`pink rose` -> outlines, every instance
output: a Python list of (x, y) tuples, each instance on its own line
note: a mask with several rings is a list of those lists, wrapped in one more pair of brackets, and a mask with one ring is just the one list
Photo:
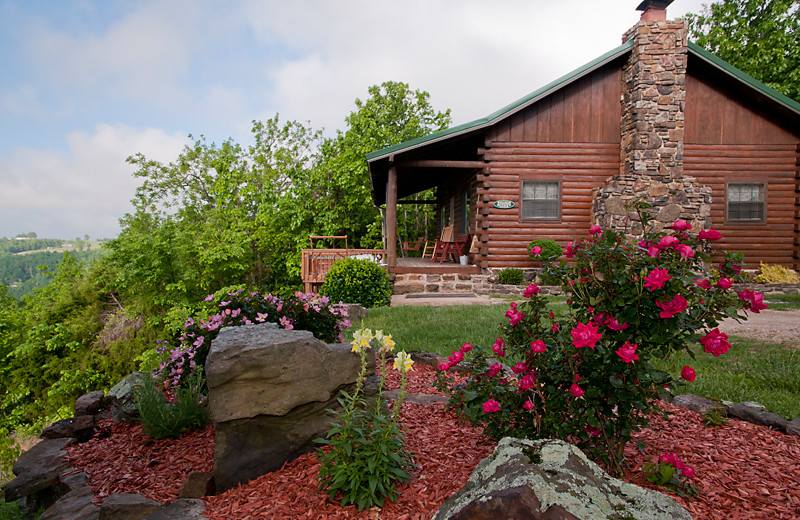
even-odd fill
[(523, 376), (519, 383), (519, 387), (520, 391), (525, 391), (530, 389), (534, 387), (536, 379), (533, 374), (527, 374)]
[(531, 344), (531, 350), (536, 353), (540, 353), (545, 352), (546, 348), (546, 344), (543, 341), (539, 340), (534, 340)]
[(535, 246), (531, 248), (530, 253), (533, 256), (537, 256), (541, 254), (542, 250), (543, 249), (539, 246)]
[(541, 292), (540, 289), (537, 284), (533, 283), (535, 284), (530, 284), (525, 290), (523, 294), (523, 297), (528, 298), (532, 297), (531, 296), (539, 294)]
[(704, 347), (704, 351), (713, 354), (716, 358), (725, 353), (730, 349), (730, 345), (727, 334), (720, 332), (718, 328), (715, 328), (700, 340)]
[(571, 243), (568, 243), (565, 249), (565, 254), (567, 258), (571, 258), (574, 256), (573, 243), (574, 242), (569, 242)]
[(504, 348), (504, 342), (502, 338), (498, 338), (495, 342), (492, 347), (493, 352), (499, 357), (505, 357), (506, 354)]
[(636, 354), (637, 344), (631, 345), (627, 340), (624, 345), (617, 350), (616, 353), (621, 359), (625, 363), (630, 363), (636, 361), (640, 357)]
[(450, 364), (445, 362), (446, 363), (441, 363), (437, 368), (438, 370), (443, 372), (449, 370), (449, 369), (451, 366)]
[(555, 333), (559, 331), (560, 327), (561, 326), (557, 323), (553, 323), (552, 326), (552, 332)]
[(598, 333), (598, 327), (590, 324), (584, 324), (579, 322), (578, 324), (571, 332), (573, 340), (572, 344), (577, 348), (582, 348), (587, 347), (593, 349), (598, 340), (602, 337), (602, 333)]
[(681, 470), (682, 475), (688, 479), (693, 479), (695, 476), (694, 469), (688, 466), (684, 466)]
[(698, 234), (698, 239), (704, 240), (715, 241), (721, 239), (723, 236), (717, 231), (713, 229), (703, 230)]
[(586, 392), (580, 388), (577, 384), (572, 384), (570, 388), (570, 391), (575, 397), (579, 397), (581, 396)]
[(590, 426), (587, 425), (584, 430), (584, 431), (592, 437), (596, 437), (600, 435), (600, 430), (598, 427), (594, 427)]
[(718, 281), (716, 285), (720, 288), (724, 290), (728, 289), (732, 286), (733, 282), (731, 279), (722, 277), (719, 281)]
[(492, 365), (488, 371), (488, 376), (490, 377), (494, 377), (501, 372), (502, 368), (500, 364), (496, 362), (496, 363)]
[(694, 283), (694, 285), (700, 288), (706, 289), (710, 289), (710, 284), (708, 280), (709, 279), (702, 278), (704, 279), (696, 279)]
[(659, 247), (654, 246), (650, 246), (648, 249), (648, 253), (647, 253), (649, 257), (656, 257), (659, 255), (660, 251)]
[(589, 233), (593, 235), (597, 235), (602, 233), (602, 228), (598, 225), (594, 225), (589, 228)]
[(527, 365), (523, 362), (518, 362), (512, 369), (512, 370), (515, 374), (519, 374), (524, 372), (527, 371)]
[(523, 404), (523, 408), (528, 411), (531, 411), (533, 408), (533, 401), (532, 403), (531, 399), (527, 399), (525, 403)]
[(655, 268), (644, 278), (645, 282), (644, 287), (649, 287), (651, 292), (655, 289), (663, 287), (668, 280), (672, 278), (672, 276), (668, 274), (667, 268)]
[(689, 366), (683, 366), (681, 373), (681, 377), (685, 380), (690, 382), (694, 382), (696, 378), (696, 371)]
[(679, 244), (676, 248), (679, 254), (683, 258), (690, 258), (694, 257), (694, 252), (690, 246), (685, 244)]
[(680, 231), (686, 231), (691, 229), (692, 227), (687, 221), (680, 219), (675, 221), (671, 227), (673, 230)]
[(607, 327), (613, 330), (617, 331), (621, 331), (626, 329), (630, 326), (627, 322), (620, 324), (616, 318), (610, 316), (605, 319), (605, 323)]
[(762, 310), (769, 308), (767, 305), (763, 303), (764, 297), (762, 293), (755, 292), (750, 290), (745, 290), (741, 292), (737, 292), (737, 294), (742, 301), (749, 304), (749, 310), (746, 304), (744, 308), (753, 312), (758, 313)]
[(680, 241), (674, 236), (668, 235), (661, 238), (658, 243), (658, 247), (662, 249), (676, 247)]
[(460, 350), (459, 350), (451, 353), (451, 354), (448, 358), (451, 365), (454, 365), (464, 360), (464, 353)]
[(671, 318), (675, 315), (687, 309), (688, 303), (686, 299), (679, 295), (675, 295), (671, 301), (667, 302), (656, 302), (656, 305), (662, 309), (662, 311), (659, 315), (660, 318), (666, 319)]
[(473, 348), (472, 344), (466, 343), (462, 345), (460, 349), (461, 352), (466, 353), (472, 350)]
[(500, 411), (500, 405), (497, 401), (493, 399), (489, 399), (488, 401), (483, 404), (483, 407), (484, 413), (488, 413)]

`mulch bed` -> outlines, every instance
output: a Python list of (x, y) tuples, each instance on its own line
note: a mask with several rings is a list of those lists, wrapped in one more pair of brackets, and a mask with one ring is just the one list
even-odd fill
[[(645, 455), (631, 442), (626, 448), (626, 458), (631, 466), (624, 480), (646, 487), (655, 488), (641, 475), (645, 457), (673, 450), (682, 461), (695, 469), (694, 485), (701, 491), (697, 499), (687, 500), (668, 492), (698, 519), (719, 520), (794, 520), (800, 517), (800, 438), (772, 431), (767, 428), (733, 419), (725, 426), (706, 429), (699, 414), (664, 403), (663, 408), (672, 414), (667, 418), (655, 415), (651, 420), (653, 428), (642, 431), (636, 437), (650, 446)], [(408, 430), (406, 441), (415, 456), (418, 467), (411, 482), (399, 485), (400, 499), (379, 509), (360, 511), (353, 506), (343, 507), (317, 491), (318, 464), (315, 454), (307, 454), (285, 465), (282, 469), (216, 496), (206, 498), (207, 516), (214, 519), (286, 518), (291, 519), (374, 519), (421, 520), (430, 518), (443, 501), (462, 487), (479, 461), (491, 453), (495, 444), (483, 438), (480, 429), (462, 423), (441, 404), (425, 405), (404, 403), (402, 409), (403, 420)], [(184, 436), (180, 439), (149, 442), (139, 427), (108, 422), (101, 423), (99, 434), (87, 443), (69, 448), (70, 464), (89, 474), (97, 502), (112, 493), (139, 493), (162, 502), (173, 500), (191, 471), (211, 471), (213, 464), (213, 427)], [(407, 389), (412, 393), (437, 393), (430, 385), (435, 369), (416, 365)], [(399, 381), (393, 376), (387, 386), (396, 387)]]

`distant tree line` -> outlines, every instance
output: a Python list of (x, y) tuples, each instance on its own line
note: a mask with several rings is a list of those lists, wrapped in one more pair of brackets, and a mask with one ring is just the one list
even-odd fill
[(5, 253), (13, 254), (28, 251), (34, 251), (42, 249), (54, 248), (61, 247), (64, 241), (59, 239), (42, 239), (34, 238), (22, 240), (18, 240), (13, 238), (0, 238), (0, 254)]

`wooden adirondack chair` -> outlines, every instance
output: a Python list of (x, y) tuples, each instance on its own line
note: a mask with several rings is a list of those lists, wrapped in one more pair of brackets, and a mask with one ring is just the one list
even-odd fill
[(436, 255), (442, 251), (443, 247), (443, 243), (453, 241), (454, 230), (453, 226), (447, 226), (443, 228), (441, 236), (437, 241), (427, 241), (423, 250), (422, 258), (425, 259), (428, 254), (430, 255), (430, 260), (435, 261)]

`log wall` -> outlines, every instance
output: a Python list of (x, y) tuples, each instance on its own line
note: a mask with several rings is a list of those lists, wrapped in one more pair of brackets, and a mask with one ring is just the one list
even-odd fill
[[(619, 172), (619, 143), (567, 143), (493, 142), (486, 155), (491, 162), (477, 177), (476, 225), (480, 251), (477, 261), (480, 267), (502, 268), (511, 267), (532, 267), (532, 262), (526, 251), (527, 244), (532, 240), (545, 238), (557, 240), (563, 247), (577, 235), (586, 233), (591, 224), (592, 189), (603, 184), (611, 176)], [(521, 180), (559, 180), (561, 184), (561, 206), (560, 219), (556, 221), (521, 220)], [(495, 200), (512, 200), (516, 205), (511, 209), (498, 209), (493, 206)]]

